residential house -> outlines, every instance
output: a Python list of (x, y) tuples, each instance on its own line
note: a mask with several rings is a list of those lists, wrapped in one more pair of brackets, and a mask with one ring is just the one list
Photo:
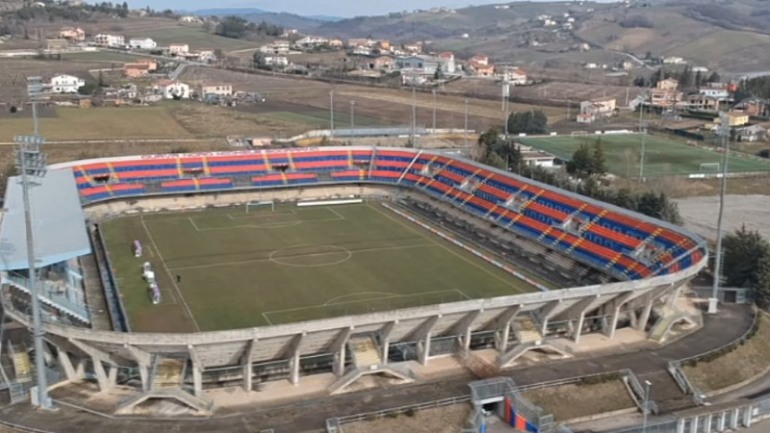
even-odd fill
[(261, 58), (261, 64), (268, 66), (288, 66), (289, 62), (287, 57), (283, 56), (265, 56)]
[(328, 38), (317, 36), (306, 36), (294, 42), (297, 47), (303, 47), (308, 48), (326, 44), (330, 41)]
[(596, 98), (593, 99), (580, 102), (580, 112), (576, 120), (580, 123), (592, 123), (598, 119), (610, 117), (615, 114), (616, 106), (616, 98)]
[(395, 60), (389, 56), (378, 56), (370, 61), (368, 65), (370, 69), (389, 71), (394, 69), (396, 64)]
[(328, 44), (330, 47), (338, 49), (342, 48), (344, 45), (343, 41), (341, 39), (333, 38), (328, 40)]
[(105, 34), (97, 34), (94, 38), (94, 43), (97, 45), (109, 47), (125, 47), (125, 41), (124, 36), (119, 35)]
[(730, 94), (726, 88), (712, 87), (703, 87), (699, 89), (699, 93), (702, 95), (711, 97), (719, 99), (726, 99), (730, 97)]
[(140, 77), (145, 76), (153, 72), (157, 71), (158, 64), (155, 60), (149, 59), (143, 59), (139, 61), (132, 63), (125, 63), (123, 69), (125, 76), (129, 78), (136, 78)]
[(260, 52), (266, 54), (273, 54), (284, 55), (289, 54), (290, 48), (290, 42), (287, 40), (277, 40), (261, 47), (260, 48)]
[(207, 95), (228, 96), (232, 95), (233, 93), (232, 85), (228, 84), (210, 84), (208, 85), (201, 85), (200, 91), (200, 95), (204, 97)]
[(770, 115), (770, 101), (764, 99), (751, 97), (743, 100), (739, 102), (733, 107), (733, 111), (746, 113), (750, 116), (766, 117), (766, 116)]
[(417, 42), (415, 43), (406, 43), (402, 45), (402, 48), (407, 52), (414, 54), (418, 54), (422, 52), (423, 48), (423, 44), (421, 42)]
[(75, 76), (63, 74), (53, 76), (50, 82), (50, 89), (52, 93), (63, 94), (68, 94), (77, 93), (79, 89), (85, 85), (85, 81)]
[(353, 48), (352, 54), (356, 55), (367, 56), (371, 55), (372, 51), (370, 47), (360, 45)]
[(630, 70), (634, 68), (635, 66), (633, 62), (627, 61), (622, 61), (619, 66), (620, 66), (620, 69), (626, 70)]
[(177, 19), (181, 22), (188, 23), (202, 23), (201, 19), (195, 16), (189, 15), (185, 15), (187, 16), (182, 16)]
[(202, 49), (197, 52), (198, 58), (199, 61), (204, 62), (215, 62), (218, 60), (216, 55), (215, 50), (209, 49)]
[(399, 69), (406, 70), (423, 74), (433, 74), (441, 65), (440, 60), (436, 57), (424, 55), (415, 55), (411, 56), (398, 57), (396, 60), (396, 67)]
[[(743, 112), (731, 111), (727, 113), (729, 127), (736, 127), (746, 125), (749, 123), (750, 117), (749, 115)], [(714, 119), (714, 124), (721, 124), (721, 121), (719, 117)]]
[(683, 100), (683, 93), (675, 90), (652, 89), (649, 94), (649, 105), (661, 109), (672, 109)]
[(499, 71), (499, 75), (501, 79), (509, 84), (514, 85), (524, 85), (528, 83), (528, 79), (527, 75), (525, 71), (517, 67), (504, 67)]
[(168, 48), (168, 51), (170, 55), (175, 56), (183, 56), (189, 53), (189, 45), (187, 44), (170, 44)]
[(663, 80), (658, 81), (656, 85), (656, 89), (668, 91), (672, 91), (677, 89), (679, 84), (678, 80), (672, 78), (668, 78)]
[(377, 44), (378, 48), (382, 51), (390, 51), (392, 47), (391, 41), (387, 40), (381, 40), (377, 42)]
[(734, 129), (735, 139), (740, 142), (753, 142), (764, 139), (767, 134), (767, 130), (763, 127), (759, 125), (752, 125), (748, 126), (740, 127)]
[(468, 66), (472, 74), (478, 77), (490, 77), (494, 76), (495, 69), (494, 65), (474, 62), (469, 62)]
[(716, 97), (705, 95), (701, 93), (688, 95), (687, 100), (687, 104), (689, 109), (697, 111), (717, 112), (722, 108), (721, 99)]
[(350, 38), (352, 39), (348, 39), (347, 44), (348, 47), (352, 48), (360, 46), (371, 47), (375, 45), (376, 41), (373, 40), (369, 38)]
[(671, 57), (666, 57), (663, 59), (663, 63), (666, 64), (682, 64), (686, 63), (684, 59), (682, 57), (670, 56)]
[(450, 52), (440, 52), (437, 56), (441, 62), (445, 65), (444, 69), (447, 74), (456, 74), (456, 65), (454, 53)]
[(469, 63), (474, 63), (478, 65), (483, 65), (485, 66), (489, 64), (489, 59), (487, 56), (483, 55), (475, 55), (469, 59)]
[(164, 81), (159, 81), (155, 87), (163, 97), (165, 99), (171, 99), (175, 100), (184, 99), (190, 99), (190, 85), (178, 81), (168, 80), (162, 80)]
[(599, 66), (595, 63), (586, 63), (582, 66), (586, 69), (597, 69), (598, 67)]
[(129, 41), (129, 47), (131, 48), (147, 50), (153, 49), (157, 47), (157, 43), (153, 39), (149, 38), (131, 38)]
[(85, 32), (82, 28), (76, 27), (72, 27), (66, 28), (61, 29), (58, 36), (59, 38), (67, 40), (71, 42), (81, 42), (85, 41)]

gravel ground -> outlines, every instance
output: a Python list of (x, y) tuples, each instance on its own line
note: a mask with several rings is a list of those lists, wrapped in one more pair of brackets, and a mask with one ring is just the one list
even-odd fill
[[(750, 230), (757, 230), (766, 238), (770, 239), (770, 225), (766, 224), (769, 219), (768, 214), (770, 210), (770, 195), (726, 195), (725, 208), (725, 231), (729, 233), (739, 228), (743, 224)], [(716, 232), (718, 216), (719, 202), (718, 196), (707, 196), (703, 197), (693, 197), (676, 200), (687, 228), (709, 239), (716, 239)]]
[(455, 433), (461, 430), (471, 411), (470, 404), (458, 404), (449, 406), (418, 411), (412, 416), (402, 414), (396, 417), (385, 417), (370, 421), (363, 421), (344, 425), (344, 433), (391, 433), (395, 432), (424, 433)]

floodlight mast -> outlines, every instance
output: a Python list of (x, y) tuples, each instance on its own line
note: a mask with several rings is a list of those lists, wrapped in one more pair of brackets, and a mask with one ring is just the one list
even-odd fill
[(713, 314), (718, 312), (718, 294), (720, 285), (721, 271), (723, 256), (722, 246), (723, 232), (724, 210), (730, 145), (730, 122), (729, 115), (723, 111), (719, 113), (720, 122), (718, 134), (721, 139), (722, 149), (723, 153), (722, 158), (722, 165), (719, 201), (719, 208), (717, 230), (717, 239), (712, 291), (712, 295), (709, 300), (708, 313)]
[(17, 157), (18, 167), (21, 178), (25, 221), (28, 270), (28, 289), (30, 293), (32, 312), (32, 329), (34, 340), (36, 378), (37, 386), (37, 406), (46, 409), (51, 409), (52, 405), (47, 392), (48, 387), (44, 359), (44, 334), (42, 326), (42, 316), (38, 292), (38, 283), (34, 247), (34, 238), (31, 207), (30, 202), (30, 190), (33, 184), (38, 182), (46, 175), (47, 158), (40, 150), (44, 140), (39, 134), (39, 125), (37, 111), (37, 103), (44, 99), (42, 79), (38, 77), (28, 77), (28, 96), (32, 104), (33, 124), (33, 136), (17, 136), (14, 140), (17, 145)]

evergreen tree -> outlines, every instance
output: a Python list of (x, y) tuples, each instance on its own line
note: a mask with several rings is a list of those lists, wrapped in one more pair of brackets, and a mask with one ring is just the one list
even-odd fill
[(591, 175), (603, 176), (606, 172), (606, 162), (602, 146), (601, 138), (597, 138), (593, 146), (591, 157)]

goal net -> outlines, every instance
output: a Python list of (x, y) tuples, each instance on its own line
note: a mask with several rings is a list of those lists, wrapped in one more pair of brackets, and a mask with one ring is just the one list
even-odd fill
[(720, 171), (720, 165), (719, 161), (714, 163), (701, 163), (699, 166), (699, 172), (704, 173), (716, 173)]
[(246, 213), (249, 213), (250, 211), (269, 208), (271, 211), (275, 211), (275, 201), (252, 201), (246, 203), (245, 208)]

